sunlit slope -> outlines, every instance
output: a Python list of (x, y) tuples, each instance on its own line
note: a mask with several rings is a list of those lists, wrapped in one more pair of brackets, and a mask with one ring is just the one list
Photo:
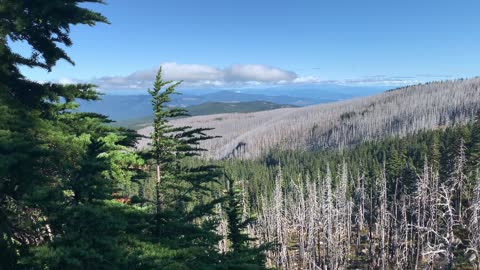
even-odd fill
[[(436, 82), (406, 87), (397, 89), (373, 96), (332, 103), (299, 108), (290, 108), (243, 114), (220, 114), (179, 119), (174, 121), (174, 125), (187, 125), (195, 127), (209, 127), (216, 128), (211, 133), (223, 137), (206, 142), (202, 146), (210, 150), (207, 155), (212, 158), (220, 159), (230, 157), (252, 158), (258, 156), (272, 148), (310, 150), (342, 147), (369, 140), (374, 140), (390, 135), (404, 136), (422, 130), (448, 126), (465, 122), (473, 118), (476, 112), (480, 107), (480, 78), (473, 79)], [(151, 126), (140, 130), (140, 134), (150, 134)], [(139, 146), (144, 147), (149, 141), (144, 139)]]

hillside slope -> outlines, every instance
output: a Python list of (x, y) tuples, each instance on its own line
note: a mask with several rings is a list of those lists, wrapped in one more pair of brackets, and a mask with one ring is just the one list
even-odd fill
[[(234, 156), (244, 158), (257, 157), (272, 148), (307, 150), (331, 148), (339, 148), (365, 141), (379, 139), (387, 135), (394, 135), (403, 136), (422, 130), (463, 123), (474, 117), (476, 111), (480, 109), (480, 78), (437, 82), (404, 87), (373, 96), (332, 103), (299, 108), (290, 108), (243, 114), (222, 114), (179, 119), (174, 121), (174, 125), (189, 125), (195, 127), (209, 127), (216, 128), (211, 133), (223, 137), (205, 142), (203, 146), (210, 150), (207, 157), (220, 159)], [(149, 134), (151, 126), (138, 131), (142, 134)], [(143, 140), (138, 147), (144, 147), (149, 140)]]
[(220, 102), (209, 102), (191, 106), (185, 108), (191, 116), (207, 115), (225, 113), (243, 113), (263, 111), (276, 109), (283, 108), (288, 108), (297, 107), (297, 106), (285, 104), (278, 104), (266, 101), (253, 101), (249, 102), (228, 103)]
[[(293, 108), (298, 106), (286, 104), (278, 104), (266, 101), (252, 101), (250, 102), (235, 102), (231, 103), (219, 102), (208, 102), (197, 105), (188, 106), (184, 108), (190, 116), (208, 115), (226, 113), (243, 113), (263, 111), (284, 108)], [(133, 129), (139, 129), (151, 125), (153, 121), (153, 115), (117, 121), (111, 124), (118, 127), (125, 127)]]

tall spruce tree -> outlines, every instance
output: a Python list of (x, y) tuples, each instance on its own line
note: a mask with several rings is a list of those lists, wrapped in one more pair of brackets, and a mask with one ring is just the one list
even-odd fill
[(467, 148), (468, 160), (468, 169), (469, 173), (471, 176), (471, 178), (475, 178), (474, 177), (476, 170), (480, 164), (480, 111), (478, 111), (470, 133), (471, 134), (469, 144)]
[[(97, 100), (100, 95), (91, 84), (63, 85), (30, 81), (21, 74), (19, 68), (23, 65), (51, 70), (60, 59), (73, 63), (62, 47), (73, 44), (69, 37), (70, 25), (83, 24), (92, 26), (99, 22), (108, 22), (102, 15), (79, 6), (80, 2), (101, 3), (103, 1), (49, 1), (45, 0), (25, 1), (0, 1), (0, 112), (0, 218), (0, 269), (114, 269), (127, 268), (126, 247), (122, 238), (129, 229), (127, 222), (132, 212), (130, 208), (111, 199), (119, 188), (129, 184), (140, 172), (134, 169), (142, 166), (143, 160), (131, 150), (135, 143), (137, 134), (132, 131), (114, 128), (106, 125), (109, 121), (105, 116), (92, 113), (77, 113), (76, 99)], [(32, 47), (32, 55), (27, 57), (12, 51), (6, 40), (24, 42)]]
[(215, 138), (205, 132), (211, 129), (205, 128), (178, 127), (172, 125), (168, 122), (173, 118), (188, 115), (183, 108), (173, 108), (168, 106), (172, 94), (177, 94), (175, 89), (181, 82), (163, 81), (162, 76), (162, 71), (160, 67), (155, 80), (153, 89), (148, 91), (152, 98), (152, 105), (154, 113), (154, 118), (151, 147), (145, 154), (146, 159), (150, 160), (153, 168), (155, 185), (153, 242), (164, 246), (188, 257), (178, 259), (177, 263), (183, 261), (182, 267), (189, 269), (201, 269), (218, 263), (218, 254), (215, 246), (219, 238), (215, 231), (216, 219), (213, 215), (213, 207), (221, 200), (213, 198), (211, 189), (219, 177), (220, 173), (217, 167), (207, 163), (192, 166), (190, 160), (201, 154), (204, 150), (199, 145), (201, 141)]
[[(69, 35), (70, 25), (83, 24), (92, 26), (98, 23), (106, 23), (107, 19), (100, 14), (79, 6), (83, 2), (102, 3), (98, 0), (68, 1), (52, 1), (46, 0), (24, 1), (6, 0), (0, 2), (0, 177), (0, 256), (0, 263), (3, 269), (17, 268), (17, 260), (27, 244), (39, 244), (47, 240), (50, 234), (43, 224), (48, 213), (47, 208), (56, 197), (50, 197), (52, 188), (58, 182), (61, 169), (55, 162), (55, 156), (61, 147), (69, 145), (59, 126), (59, 116), (69, 109), (69, 101), (78, 98), (92, 100), (99, 98), (96, 92), (89, 84), (64, 86), (57, 84), (34, 82), (23, 76), (20, 71), (21, 66), (51, 70), (58, 60), (64, 60), (73, 63), (62, 47), (72, 45)], [(8, 40), (15, 42), (23, 42), (31, 46), (31, 56), (24, 56), (13, 51), (9, 45)]]
[(247, 227), (255, 221), (253, 218), (249, 218), (242, 220), (241, 206), (239, 198), (239, 194), (234, 179), (225, 174), (226, 190), (225, 211), (227, 216), (228, 230), (227, 238), (230, 244), (230, 250), (225, 255), (225, 262), (221, 269), (265, 269), (265, 252), (268, 247), (267, 243), (262, 244), (258, 247), (255, 247), (253, 243), (256, 239), (250, 237), (246, 232)]

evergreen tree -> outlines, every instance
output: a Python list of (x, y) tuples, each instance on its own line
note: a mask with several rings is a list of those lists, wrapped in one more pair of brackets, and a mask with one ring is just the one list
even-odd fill
[[(92, 25), (108, 22), (102, 15), (79, 6), (82, 2), (102, 3), (96, 0), (76, 1), (52, 1), (46, 0), (24, 1), (6, 0), (0, 2), (0, 185), (0, 247), (8, 249), (0, 252), (0, 260), (5, 269), (16, 268), (17, 254), (21, 255), (25, 245), (42, 243), (50, 238), (50, 234), (44, 224), (53, 200), (58, 200), (53, 190), (61, 177), (62, 169), (56, 161), (56, 155), (60, 152), (59, 148), (67, 149), (71, 146), (75, 147), (72, 137), (64, 136), (59, 124), (61, 116), (70, 109), (71, 101), (77, 98), (89, 100), (98, 99), (98, 95), (91, 85), (85, 84), (63, 86), (63, 85), (30, 81), (21, 74), (19, 68), (25, 66), (45, 69), (50, 71), (57, 61), (62, 59), (74, 63), (61, 47), (73, 44), (69, 37), (70, 24), (83, 24)], [(24, 42), (31, 46), (32, 54), (27, 57), (12, 51), (7, 41)]]
[[(168, 107), (170, 96), (178, 93), (174, 90), (181, 82), (163, 81), (161, 67), (157, 74), (153, 89), (148, 91), (152, 97), (154, 117), (151, 148), (145, 154), (146, 159), (153, 163), (155, 183), (154, 223), (152, 243), (156, 243), (172, 249), (179, 253), (186, 252), (190, 258), (181, 266), (190, 269), (199, 269), (218, 262), (218, 254), (215, 246), (219, 238), (215, 232), (216, 220), (213, 214), (213, 207), (220, 201), (213, 199), (211, 189), (220, 174), (217, 167), (209, 164), (204, 164), (192, 166), (189, 160), (194, 159), (204, 150), (199, 147), (200, 142), (214, 137), (205, 133), (211, 129), (205, 128), (177, 127), (170, 124), (169, 120), (176, 117), (187, 115), (185, 109)], [(177, 261), (184, 260), (177, 257)]]
[(474, 177), (476, 170), (480, 164), (480, 110), (477, 114), (471, 130), (471, 134), (469, 143), (467, 148), (468, 160), (468, 169), (469, 173), (472, 177), (470, 178), (474, 178)]
[(121, 186), (131, 182), (138, 173), (133, 168), (142, 166), (143, 160), (135, 153), (131, 151), (136, 136), (130, 131), (114, 128), (104, 125), (108, 121), (105, 117), (94, 114), (73, 112), (74, 102), (68, 100), (64, 107), (71, 108), (57, 114), (54, 125), (49, 126), (50, 134), (45, 135), (49, 143), (56, 146), (48, 157), (49, 166), (41, 169), (48, 170), (52, 177), (48, 182), (49, 185), (39, 186), (31, 195), (32, 202), (41, 207), (30, 208), (40, 221), (34, 229), (43, 231), (37, 247), (30, 248), (22, 257), (21, 262), (26, 268), (73, 269), (95, 268), (102, 269), (123, 268), (125, 247), (121, 245), (121, 236), (125, 234), (129, 224), (125, 223), (127, 207), (113, 201), (113, 196)]
[(225, 205), (228, 227), (228, 231), (227, 238), (230, 244), (230, 250), (225, 255), (224, 264), (218, 269), (265, 269), (265, 254), (268, 244), (262, 244), (258, 247), (254, 247), (253, 244), (254, 239), (247, 235), (246, 231), (248, 226), (254, 222), (254, 218), (249, 218), (242, 220), (242, 209), (239, 198), (239, 193), (235, 186), (235, 180), (232, 178), (225, 174), (227, 192)]
[(439, 131), (433, 131), (429, 147), (430, 153), (429, 159), (432, 166), (433, 171), (437, 173), (439, 173), (438, 172), (440, 168), (440, 160), (441, 156), (440, 147), (440, 135)]
[[(83, 2), (101, 3), (101, 1), (7, 1), (0, 2), (0, 112), (0, 216), (0, 269), (17, 269), (21, 267), (28, 269), (119, 269), (124, 265), (126, 247), (122, 245), (122, 237), (128, 229), (127, 222), (130, 207), (111, 201), (119, 188), (130, 184), (139, 174), (138, 168), (142, 166), (143, 160), (131, 150), (137, 138), (136, 132), (106, 126), (110, 121), (104, 116), (92, 113), (77, 113), (76, 99), (96, 100), (100, 97), (92, 84), (65, 85), (33, 82), (24, 77), (18, 69), (23, 65), (51, 70), (57, 61), (61, 59), (73, 63), (61, 47), (70, 46), (69, 27), (73, 24), (93, 25), (99, 22), (108, 22), (102, 15), (78, 6)], [(32, 48), (32, 57), (24, 57), (12, 51), (6, 42), (7, 38), (13, 41), (27, 42)]]
[(463, 136), (461, 137), (458, 145), (458, 149), (456, 153), (456, 156), (454, 160), (454, 169), (451, 176), (451, 188), (455, 191), (453, 197), (453, 202), (455, 206), (456, 213), (458, 216), (460, 221), (462, 221), (463, 210), (462, 207), (462, 203), (464, 192), (466, 178), (465, 174), (466, 156), (465, 157), (466, 150)]
[(226, 197), (227, 197), (226, 208), (225, 206), (226, 211), (228, 227), (228, 240), (230, 241), (231, 247), (232, 252), (239, 252), (240, 250), (248, 245), (249, 237), (243, 231), (251, 220), (247, 220), (242, 222), (241, 218), (241, 214), (240, 203), (238, 199), (238, 191), (236, 190), (234, 180), (226, 175), (227, 192)]

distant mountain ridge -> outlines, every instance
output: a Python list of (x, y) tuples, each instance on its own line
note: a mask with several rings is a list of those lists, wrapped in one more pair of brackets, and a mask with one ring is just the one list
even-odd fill
[[(100, 101), (79, 101), (80, 105), (80, 111), (101, 113), (108, 116), (113, 120), (126, 120), (146, 117), (152, 115), (150, 96), (146, 95), (104, 95)], [(173, 107), (186, 107), (209, 103), (229, 103), (252, 102), (267, 102), (271, 104), (279, 104), (295, 106), (302, 106), (315, 104), (324, 102), (335, 101), (333, 100), (310, 99), (287, 96), (268, 96), (256, 94), (238, 93), (227, 91), (219, 91), (221, 92), (211, 93), (199, 96), (189, 95), (176, 95), (172, 96), (172, 101), (169, 105)], [(278, 106), (272, 106), (274, 108)], [(220, 113), (221, 111), (216, 112)]]
[[(263, 101), (278, 104), (284, 104), (298, 106), (305, 106), (343, 100), (351, 98), (379, 92), (387, 89), (386, 88), (372, 87), (353, 87), (330, 85), (324, 85), (317, 88), (309, 88), (298, 86), (294, 88), (283, 86), (282, 87), (250, 89), (224, 90), (216, 91), (211, 89), (207, 90), (195, 89), (197, 90), (178, 90), (185, 94), (172, 96), (171, 106), (180, 107), (185, 107), (210, 102), (220, 102), (225, 103), (248, 102)], [(101, 113), (108, 116), (114, 120), (126, 120), (146, 117), (152, 114), (150, 98), (146, 93), (142, 95), (117, 95), (109, 93), (102, 96), (102, 100), (93, 102), (79, 101), (80, 105), (80, 111)]]

